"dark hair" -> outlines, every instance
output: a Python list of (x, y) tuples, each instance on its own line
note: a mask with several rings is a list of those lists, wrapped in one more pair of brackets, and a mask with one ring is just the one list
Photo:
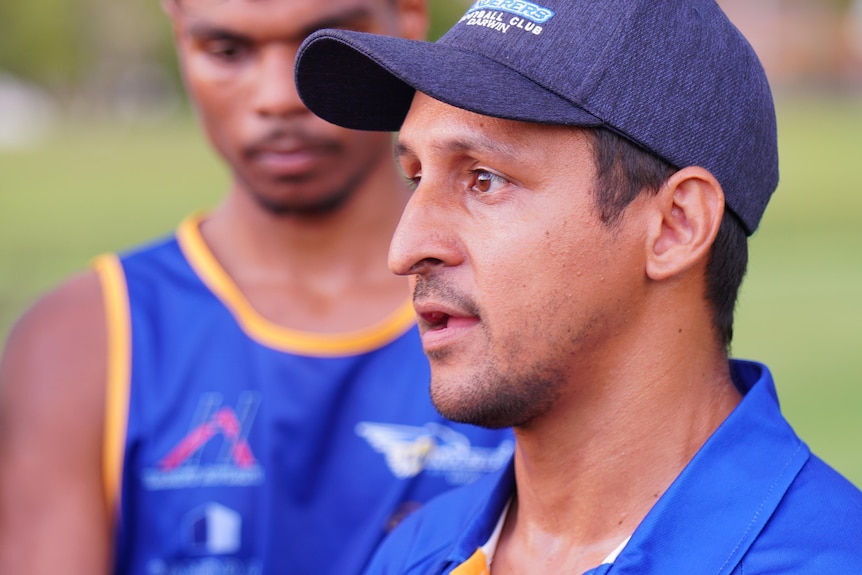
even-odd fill
[[(602, 222), (611, 227), (618, 226), (626, 207), (641, 193), (655, 194), (669, 177), (679, 169), (610, 130), (604, 128), (590, 129), (597, 172), (595, 195), (596, 205)], [(712, 309), (713, 325), (718, 336), (725, 349), (729, 350), (733, 332), (733, 316), (739, 289), (747, 268), (748, 258), (747, 236), (738, 218), (726, 208), (715, 240), (712, 247), (705, 274), (705, 296)]]

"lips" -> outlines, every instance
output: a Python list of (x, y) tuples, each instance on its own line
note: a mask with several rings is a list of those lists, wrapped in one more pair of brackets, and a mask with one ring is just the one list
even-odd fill
[(272, 150), (262, 150), (251, 157), (254, 163), (270, 171), (281, 173), (287, 173), (300, 172), (308, 170), (319, 155), (307, 150), (282, 151)]
[(325, 142), (314, 139), (308, 140), (304, 138), (287, 137), (283, 138), (269, 138), (247, 147), (244, 154), (247, 160), (267, 171), (280, 175), (298, 175), (313, 169), (318, 162), (328, 153), (332, 146)]
[(445, 347), (455, 345), (457, 341), (467, 336), (470, 331), (480, 323), (480, 318), (472, 313), (433, 303), (423, 303), (413, 302), (417, 312), (419, 326), (424, 348), (426, 352), (438, 351)]

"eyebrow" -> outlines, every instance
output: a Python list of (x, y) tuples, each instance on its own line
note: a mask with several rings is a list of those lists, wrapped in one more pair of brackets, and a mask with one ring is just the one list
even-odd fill
[[(504, 160), (515, 160), (520, 156), (514, 147), (496, 140), (474, 137), (463, 137), (465, 138), (448, 139), (442, 142), (436, 142), (431, 146), (437, 151), (459, 154), (480, 153), (489, 153), (498, 156), (502, 156)], [(398, 139), (394, 147), (394, 154), (396, 159), (406, 156), (416, 156), (415, 151), (407, 144)]]
[(188, 26), (188, 35), (193, 38), (204, 39), (224, 39), (249, 42), (250, 38), (243, 34), (238, 33), (226, 28), (204, 22), (194, 22)]
[[(286, 38), (284, 40), (300, 42), (312, 33), (322, 29), (331, 28), (345, 28), (354, 26), (358, 23), (371, 19), (372, 15), (368, 7), (351, 7), (343, 11), (327, 15), (318, 20), (308, 24), (296, 34)], [(195, 21), (188, 25), (188, 34), (196, 38), (213, 38), (234, 40), (248, 42), (252, 41), (251, 37), (222, 26), (204, 21)]]

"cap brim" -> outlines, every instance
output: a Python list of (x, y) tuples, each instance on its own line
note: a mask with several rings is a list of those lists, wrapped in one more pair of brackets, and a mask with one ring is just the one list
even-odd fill
[(308, 37), (298, 51), (295, 78), (301, 99), (312, 112), (333, 124), (352, 129), (383, 131), (399, 131), (417, 90), (442, 102), (473, 112), (503, 119), (576, 126), (596, 126), (604, 124), (601, 120), (502, 64), (484, 56), (441, 43), (432, 43), (344, 30), (321, 30)]

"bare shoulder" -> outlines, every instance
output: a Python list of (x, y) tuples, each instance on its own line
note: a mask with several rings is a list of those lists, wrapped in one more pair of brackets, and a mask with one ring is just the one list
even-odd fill
[(107, 343), (106, 319), (100, 282), (95, 271), (88, 271), (71, 278), (57, 288), (40, 299), (19, 319), (9, 336), (0, 365), (0, 409), (7, 400), (22, 401), (37, 393), (40, 405), (56, 403), (43, 395), (50, 391), (51, 396), (69, 397), (76, 405), (85, 396), (103, 386), (106, 363)]
[(100, 573), (106, 570), (107, 561), (108, 518), (102, 484), (102, 436), (107, 363), (107, 338), (106, 317), (100, 280), (93, 270), (73, 277), (39, 300), (21, 317), (11, 332), (0, 360), (0, 474), (0, 572), (51, 573)]

